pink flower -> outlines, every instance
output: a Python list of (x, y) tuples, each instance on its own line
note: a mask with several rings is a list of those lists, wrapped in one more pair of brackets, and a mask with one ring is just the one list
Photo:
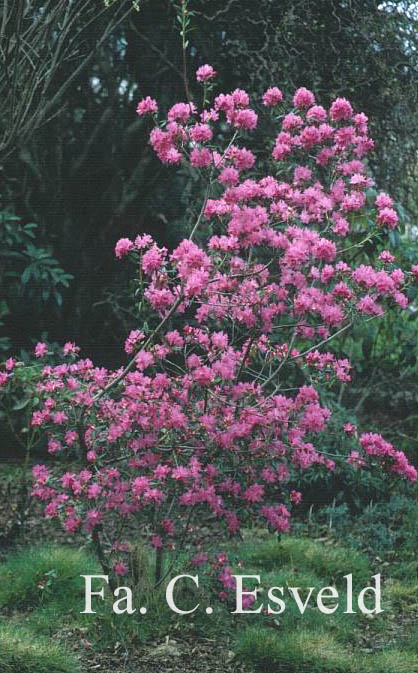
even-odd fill
[(65, 442), (68, 446), (72, 446), (77, 439), (78, 435), (75, 431), (76, 430), (68, 430), (65, 434)]
[(139, 235), (135, 238), (134, 245), (135, 249), (140, 250), (141, 250), (152, 245), (153, 241), (153, 239), (150, 235), (146, 234), (142, 234), (144, 235)]
[(380, 253), (379, 258), (382, 262), (389, 263), (393, 263), (395, 260), (395, 258), (389, 251), (385, 250)]
[(96, 499), (100, 494), (102, 490), (102, 488), (99, 483), (94, 483), (90, 485), (89, 485), (87, 489), (87, 494), (89, 499)]
[(62, 411), (59, 411), (53, 414), (53, 423), (56, 424), (60, 425), (65, 424), (68, 419), (68, 417), (66, 413)]
[(228, 335), (223, 332), (214, 332), (212, 335), (211, 339), (212, 343), (215, 348), (224, 349), (226, 349), (228, 345)]
[(182, 158), (182, 154), (177, 150), (172, 137), (170, 133), (162, 131), (160, 128), (156, 127), (150, 132), (150, 142), (159, 159), (164, 163), (179, 163)]
[(168, 113), (167, 117), (169, 121), (178, 121), (182, 123), (187, 122), (191, 115), (196, 113), (196, 108), (193, 103), (177, 103), (171, 107)]
[(377, 196), (376, 201), (376, 205), (379, 209), (386, 208), (390, 208), (393, 206), (393, 202), (392, 198), (388, 195), (386, 193), (382, 192)]
[(249, 150), (245, 148), (238, 148), (232, 147), (230, 151), (230, 156), (234, 165), (237, 170), (246, 170), (251, 168), (254, 166), (256, 159), (255, 155)]
[(316, 105), (309, 109), (306, 115), (307, 119), (311, 119), (315, 121), (321, 122), (325, 122), (327, 117), (327, 112), (322, 106)]
[(363, 113), (357, 113), (359, 114), (355, 114), (353, 118), (359, 133), (363, 134), (367, 134), (368, 128), (368, 117)]
[(130, 239), (126, 238), (121, 238), (117, 243), (115, 247), (115, 256), (120, 259), (128, 254), (134, 247), (134, 243)]
[(216, 73), (211, 65), (206, 64), (201, 66), (200, 66), (196, 72), (196, 77), (197, 81), (202, 82), (209, 81), (207, 80), (211, 79), (217, 75), (217, 73)]
[(216, 111), (220, 111), (227, 112), (233, 110), (235, 104), (233, 98), (231, 94), (224, 94), (222, 93), (216, 97), (214, 103), (214, 107)]
[(209, 275), (206, 271), (200, 270), (192, 271), (189, 276), (185, 286), (185, 295), (188, 297), (199, 296), (203, 291), (209, 279)]
[(350, 423), (346, 423), (343, 427), (344, 431), (349, 435), (353, 435), (356, 431), (356, 426)]
[(343, 98), (337, 98), (332, 104), (330, 110), (330, 118), (334, 121), (338, 121), (347, 120), (351, 119), (353, 112), (352, 106), (347, 99)]
[(88, 511), (86, 518), (86, 529), (90, 531), (101, 523), (103, 518), (102, 513), (97, 510), (98, 509), (95, 509)]
[(190, 162), (192, 166), (199, 168), (210, 166), (212, 162), (212, 154), (208, 148), (203, 148), (199, 150), (198, 148), (194, 148), (190, 155)]
[(321, 138), (320, 133), (316, 126), (307, 126), (301, 131), (300, 138), (301, 145), (305, 148), (308, 149), (312, 148), (315, 145), (321, 142)]
[(207, 561), (208, 560), (208, 556), (206, 552), (199, 552), (199, 553), (192, 557), (191, 562), (193, 565), (198, 566), (204, 565)]
[(136, 365), (139, 370), (143, 371), (154, 364), (154, 358), (152, 354), (144, 350), (140, 350), (136, 357)]
[(49, 452), (52, 456), (53, 455), (59, 451), (62, 447), (59, 441), (53, 440), (52, 439), (48, 441), (48, 454)]
[(234, 127), (238, 128), (242, 128), (248, 130), (252, 130), (256, 128), (258, 120), (257, 114), (252, 110), (247, 108), (247, 109), (234, 110), (230, 115), (227, 115), (228, 120)]
[(388, 207), (386, 207), (378, 212), (377, 218), (377, 222), (381, 225), (385, 225), (391, 229), (396, 229), (398, 222), (398, 216), (395, 210)]
[(153, 548), (158, 549), (163, 547), (163, 541), (161, 537), (162, 536), (156, 535), (152, 537), (150, 543)]
[(202, 122), (207, 123), (211, 121), (218, 121), (219, 117), (219, 115), (216, 111), (216, 110), (212, 108), (212, 109), (203, 111), (200, 116)]
[(226, 185), (234, 185), (238, 183), (239, 177), (239, 171), (232, 167), (225, 167), (218, 177), (218, 181)]
[(365, 462), (360, 456), (359, 452), (354, 450), (352, 450), (347, 459), (347, 463), (351, 464), (354, 467), (359, 468), (363, 467), (366, 463)]
[(156, 101), (148, 96), (147, 97), (138, 102), (136, 110), (137, 114), (141, 116), (148, 114), (153, 114), (158, 112), (158, 106)]
[(9, 376), (7, 372), (0, 372), (0, 386), (5, 386), (9, 378)]
[(267, 89), (263, 95), (262, 101), (265, 106), (275, 106), (279, 104), (283, 99), (283, 94), (280, 89), (276, 87), (272, 87)]
[(355, 173), (357, 174), (352, 175), (352, 176), (350, 180), (350, 184), (361, 188), (367, 188), (373, 186), (374, 182), (373, 180), (361, 174)]
[(229, 566), (225, 566), (218, 576), (218, 580), (222, 583), (225, 589), (234, 589), (236, 582), (235, 578), (233, 576), (231, 568)]
[(117, 576), (124, 576), (128, 574), (129, 570), (129, 566), (125, 563), (119, 561), (114, 563), (113, 568), (114, 571)]
[(36, 480), (39, 486), (40, 485), (45, 484), (50, 475), (50, 474), (46, 467), (43, 465), (36, 464), (32, 469), (32, 474), (33, 476)]
[(175, 347), (182, 347), (184, 344), (184, 340), (183, 338), (177, 330), (172, 330), (174, 331), (167, 332), (166, 337), (167, 342), (172, 346)]
[(135, 349), (138, 345), (145, 337), (144, 333), (140, 330), (131, 330), (128, 337), (125, 342), (125, 352), (130, 355)]
[(367, 295), (357, 302), (357, 308), (359, 312), (368, 315), (382, 315), (383, 311), (381, 307), (375, 302), (371, 296)]
[(256, 600), (254, 595), (248, 594), (244, 594), (242, 598), (242, 606), (244, 610), (246, 610), (250, 608), (254, 602)]
[(249, 502), (253, 503), (261, 501), (264, 495), (264, 486), (259, 484), (254, 484), (246, 489), (243, 494), (243, 498)]
[(65, 525), (65, 529), (67, 533), (71, 534), (75, 532), (80, 526), (82, 522), (81, 519), (78, 519), (72, 516), (71, 516), (66, 520)]
[(44, 343), (39, 342), (36, 346), (34, 351), (36, 358), (43, 357), (48, 354), (48, 345)]
[(315, 258), (326, 261), (333, 261), (335, 258), (337, 252), (335, 243), (325, 238), (320, 238), (317, 242), (312, 249), (312, 253)]
[(236, 89), (231, 93), (232, 101), (234, 106), (245, 107), (249, 105), (249, 97), (247, 92), (241, 89)]
[(272, 155), (276, 160), (281, 161), (286, 158), (286, 156), (292, 152), (291, 141), (291, 137), (289, 133), (281, 132), (283, 133), (279, 133), (276, 139), (274, 148), (272, 152)]
[(162, 527), (164, 531), (165, 534), (170, 536), (174, 535), (175, 529), (173, 522), (170, 520), (163, 520), (162, 523)]
[(80, 351), (80, 347), (78, 347), (72, 342), (68, 342), (63, 346), (63, 351), (64, 355), (76, 354)]
[(6, 371), (10, 372), (11, 371), (15, 368), (16, 364), (16, 360), (12, 359), (14, 358), (8, 358), (5, 363), (5, 367)]
[(211, 140), (213, 134), (211, 128), (206, 124), (198, 123), (193, 126), (190, 131), (190, 135), (192, 139), (196, 142), (203, 142)]
[(315, 97), (313, 93), (309, 90), (304, 87), (300, 87), (295, 93), (293, 99), (294, 106), (298, 108), (308, 108), (315, 104)]
[(282, 129), (285, 131), (289, 131), (293, 129), (296, 129), (300, 127), (304, 124), (302, 117), (291, 112), (285, 116), (282, 122)]
[(165, 248), (159, 249), (157, 245), (153, 245), (150, 249), (145, 252), (143, 256), (141, 265), (143, 270), (147, 275), (151, 275), (155, 271), (161, 268), (162, 265), (165, 258), (166, 250)]

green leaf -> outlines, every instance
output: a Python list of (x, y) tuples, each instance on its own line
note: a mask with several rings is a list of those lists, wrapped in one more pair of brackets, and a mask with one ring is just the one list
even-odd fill
[(389, 233), (389, 240), (391, 244), (392, 247), (395, 248), (399, 247), (401, 240), (399, 232), (396, 230), (390, 230)]
[(33, 397), (29, 397), (23, 399), (13, 405), (12, 409), (16, 411), (19, 411), (25, 408), (31, 402), (32, 398)]
[(33, 276), (34, 269), (33, 265), (29, 265), (29, 266), (25, 268), (21, 276), (21, 283), (25, 285), (26, 284), (27, 284), (31, 276), (32, 274)]
[(11, 258), (23, 260), (25, 258), (23, 254), (16, 251), (10, 251), (4, 250), (6, 251), (0, 251), (0, 256), (7, 258)]
[(57, 266), (58, 264), (57, 260), (53, 258), (48, 258), (44, 257), (46, 258), (41, 258), (42, 260), (42, 264), (45, 265), (53, 266)]
[(10, 314), (10, 310), (5, 300), (1, 300), (0, 303), (0, 316), (2, 316), (2, 317), (7, 315)]

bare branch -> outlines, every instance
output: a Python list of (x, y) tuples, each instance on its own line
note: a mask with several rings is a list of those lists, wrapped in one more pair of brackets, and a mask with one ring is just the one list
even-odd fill
[[(92, 61), (95, 54), (133, 10), (131, 0), (124, 0), (115, 7), (108, 9), (86, 0), (71, 2), (64, 0), (49, 1), (41, 3), (37, 0), (16, 0), (10, 5), (8, 0), (3, 0), (3, 11), (0, 27), (0, 159), (3, 160), (12, 153), (62, 108), (64, 97), (69, 88)], [(93, 28), (96, 28), (97, 38), (93, 41)]]

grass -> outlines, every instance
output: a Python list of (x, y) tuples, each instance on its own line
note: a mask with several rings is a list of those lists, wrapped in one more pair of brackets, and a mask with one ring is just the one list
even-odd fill
[[(372, 573), (367, 557), (359, 552), (336, 545), (330, 546), (303, 537), (283, 536), (279, 544), (277, 539), (268, 539), (259, 545), (250, 535), (245, 544), (240, 549), (240, 559), (244, 569), (237, 572), (260, 575), (262, 589), (261, 600), (264, 601), (268, 588), (274, 586), (283, 587), (286, 610), (278, 617), (285, 630), (292, 632), (302, 626), (311, 629), (325, 628), (329, 633), (336, 634), (339, 640), (347, 644), (354, 643), (361, 615), (344, 614), (346, 603), (346, 581), (342, 578), (347, 574), (353, 573), (354, 591), (369, 584)], [(338, 587), (338, 610), (331, 615), (325, 615), (317, 609), (316, 598), (319, 589), (330, 585)], [(302, 603), (306, 599), (310, 587), (315, 588), (303, 616), (300, 612), (287, 587), (299, 587)], [(259, 623), (260, 617), (246, 617), (246, 626), (251, 619)], [(382, 621), (377, 620), (377, 628), (381, 627)], [(336, 602), (332, 600), (328, 605), (332, 605)]]
[(389, 610), (408, 609), (408, 605), (415, 607), (417, 592), (416, 581), (395, 582), (386, 584), (383, 591), (383, 606), (387, 612), (370, 619), (360, 613), (353, 615), (344, 615), (345, 595), (344, 590), (345, 584), (344, 575), (352, 573), (355, 586), (363, 587), (368, 585), (373, 572), (367, 557), (360, 552), (335, 544), (331, 546), (307, 538), (287, 536), (280, 541), (270, 540), (258, 545), (251, 540), (239, 551), (244, 563), (245, 573), (261, 575), (264, 586), (299, 586), (303, 597), (308, 586), (318, 588), (335, 583), (339, 588), (339, 609), (331, 616), (322, 614), (316, 607), (313, 598), (302, 617), (294, 602), (285, 590), (286, 609), (276, 620), (272, 618), (261, 621), (259, 616), (251, 618), (237, 637), (236, 650), (239, 656), (257, 670), (292, 673), (418, 673), (418, 653), (416, 638), (411, 637), (393, 647), (368, 655), (361, 651), (360, 636), (366, 632), (372, 639), (379, 636), (379, 643), (384, 636), (387, 623), (386, 616)]
[(8, 624), (0, 623), (0, 673), (79, 673), (80, 669), (78, 661), (74, 655), (61, 644), (56, 644), (49, 638), (38, 636), (34, 637), (34, 633), (27, 629)]
[(393, 649), (379, 652), (370, 656), (360, 656), (351, 652), (339, 643), (336, 638), (323, 630), (301, 629), (295, 633), (281, 633), (257, 627), (247, 629), (238, 637), (237, 648), (239, 654), (246, 662), (252, 664), (257, 671), (280, 671), (280, 673), (418, 673), (418, 655), (408, 651)]
[(386, 592), (390, 601), (395, 608), (406, 610), (404, 611), (418, 612), (418, 578), (412, 581), (410, 580), (388, 582), (386, 586)]
[(78, 660), (66, 647), (59, 633), (66, 624), (80, 629), (80, 636), (85, 625), (78, 614), (82, 608), (84, 593), (84, 581), (79, 575), (84, 574), (94, 574), (99, 572), (97, 561), (84, 551), (62, 546), (49, 545), (37, 547), (33, 547), (9, 556), (4, 564), (0, 565), (0, 607), (8, 609), (11, 613), (6, 624), (4, 620), (0, 620), (0, 673), (76, 673), (80, 670)]
[(73, 603), (75, 598), (79, 599), (83, 596), (84, 581), (79, 575), (86, 574), (94, 574), (100, 572), (97, 561), (83, 550), (76, 550), (68, 547), (48, 545), (40, 547), (33, 547), (18, 553), (8, 556), (7, 560), (0, 568), (0, 607), (26, 608), (31, 607), (37, 607), (55, 598), (61, 601)]
[(330, 584), (341, 581), (344, 575), (352, 573), (354, 584), (363, 585), (370, 579), (370, 565), (366, 556), (357, 551), (336, 545), (329, 546), (309, 539), (305, 537), (283, 536), (279, 544), (277, 539), (270, 539), (262, 545), (254, 545), (245, 555), (249, 562), (255, 563), (268, 570), (278, 568), (284, 565), (298, 570), (314, 572)]
[(315, 632), (303, 629), (295, 633), (281, 633), (255, 627), (246, 630), (238, 637), (238, 652), (246, 661), (253, 664), (258, 670), (267, 671), (280, 664), (280, 673), (350, 673), (354, 670), (351, 665), (351, 657), (333, 637), (321, 631)]
[(365, 658), (364, 667), (361, 673), (375, 673), (418, 673), (418, 654), (398, 649), (394, 648), (382, 651), (373, 655)]
[(416, 654), (418, 654), (418, 628), (416, 628), (405, 635), (403, 642), (403, 648)]

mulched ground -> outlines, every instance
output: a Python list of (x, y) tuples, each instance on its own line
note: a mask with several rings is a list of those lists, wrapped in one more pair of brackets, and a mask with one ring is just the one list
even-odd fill
[(178, 638), (172, 639), (167, 638), (162, 641), (149, 643), (146, 649), (130, 652), (126, 652), (122, 647), (111, 653), (96, 653), (83, 657), (88, 672), (98, 671), (100, 673), (211, 673), (244, 673), (245, 669), (242, 663), (234, 659), (234, 653), (225, 648), (225, 644), (221, 645), (214, 640), (194, 637), (189, 639)]

